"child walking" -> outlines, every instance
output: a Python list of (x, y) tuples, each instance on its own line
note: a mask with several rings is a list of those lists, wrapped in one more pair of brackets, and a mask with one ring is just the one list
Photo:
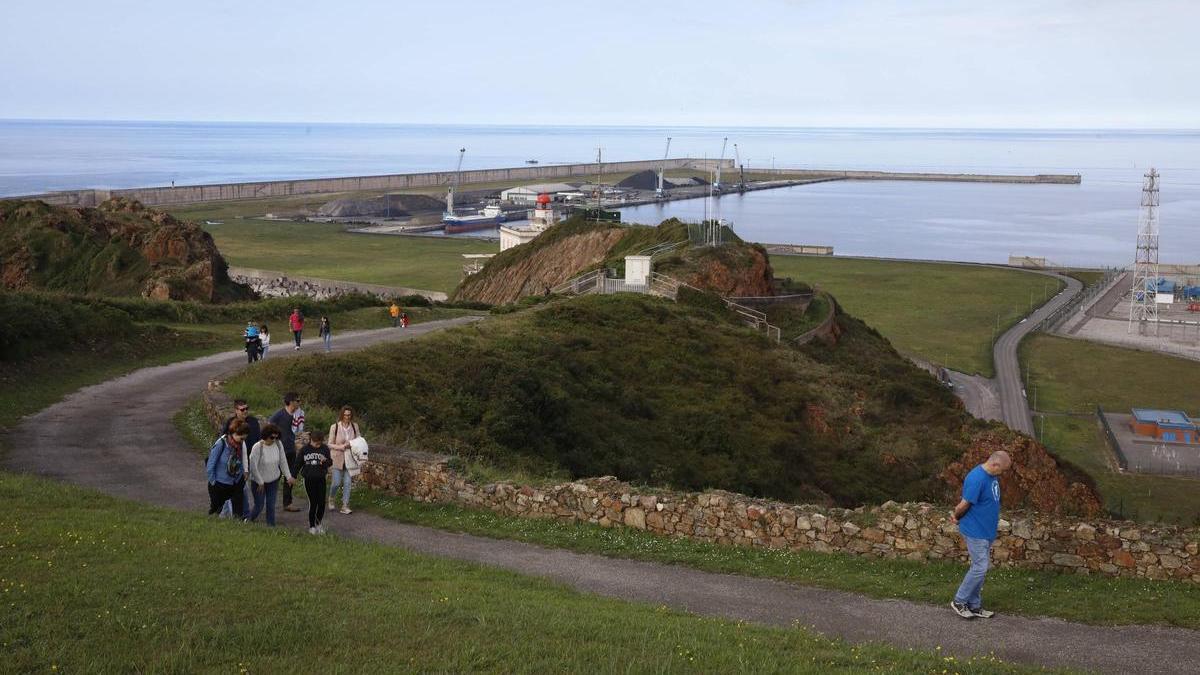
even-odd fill
[(316, 430), (309, 433), (309, 442), (303, 453), (301, 471), (309, 504), (309, 534), (321, 534), (325, 531), (321, 523), (325, 512), (326, 474), (332, 465), (332, 461), (329, 448), (324, 444), (324, 433)]

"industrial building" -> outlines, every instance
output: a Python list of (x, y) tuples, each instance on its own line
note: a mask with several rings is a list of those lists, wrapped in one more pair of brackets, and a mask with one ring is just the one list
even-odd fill
[(1176, 410), (1142, 409), (1135, 408), (1131, 410), (1133, 416), (1130, 424), (1135, 435), (1149, 437), (1159, 441), (1190, 444), (1200, 444), (1200, 430), (1185, 412)]
[(551, 199), (557, 201), (556, 196), (562, 193), (578, 192), (578, 186), (565, 183), (548, 183), (514, 187), (501, 191), (500, 196), (502, 201), (513, 204), (519, 204), (532, 205), (536, 203), (539, 194), (549, 194)]

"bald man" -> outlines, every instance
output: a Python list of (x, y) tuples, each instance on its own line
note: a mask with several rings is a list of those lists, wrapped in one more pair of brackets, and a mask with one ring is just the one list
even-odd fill
[(972, 469), (964, 479), (961, 501), (955, 507), (951, 515), (952, 522), (956, 523), (965, 541), (970, 559), (970, 566), (951, 604), (954, 611), (963, 619), (990, 618), (995, 613), (982, 607), (981, 592), (989, 566), (991, 546), (995, 539), (998, 527), (1001, 498), (999, 476), (1011, 467), (1013, 461), (1007, 452), (998, 451), (989, 456), (988, 460)]

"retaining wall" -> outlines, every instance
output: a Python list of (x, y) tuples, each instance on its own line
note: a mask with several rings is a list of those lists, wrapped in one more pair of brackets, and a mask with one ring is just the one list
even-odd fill
[[(552, 519), (565, 523), (591, 523), (606, 527), (627, 527), (665, 535), (725, 545), (841, 553), (914, 560), (968, 559), (956, 526), (949, 521), (950, 504), (906, 503), (851, 510), (762, 500), (724, 491), (689, 493), (647, 488), (635, 488), (610, 476), (545, 486), (520, 485), (510, 482), (477, 485), (455, 470), (450, 456), (374, 446), (360, 480), (375, 489), (420, 501), (483, 508), (511, 516)], [(1005, 511), (993, 554), (994, 565), (1075, 573), (1200, 583), (1200, 528), (1159, 527), (1114, 520), (1081, 520), (1037, 514)], [(232, 414), (232, 403), (218, 382), (211, 382), (203, 398), (206, 412), (216, 428)]]
[[(158, 206), (213, 201), (272, 198), (309, 194), (337, 193), (376, 190), (394, 190), (448, 186), (454, 181), (455, 171), (383, 175), (181, 186), (102, 190), (76, 190), (15, 197), (21, 199), (38, 199), (55, 205), (93, 206), (113, 196), (135, 199), (148, 206)], [(461, 184), (519, 181), (555, 182), (572, 177), (594, 175), (601, 166), (603, 173), (624, 173), (664, 167), (671, 169), (690, 168), (708, 171), (719, 163), (725, 168), (733, 168), (733, 160), (722, 161), (688, 158), (578, 164), (546, 165), (461, 171)]]

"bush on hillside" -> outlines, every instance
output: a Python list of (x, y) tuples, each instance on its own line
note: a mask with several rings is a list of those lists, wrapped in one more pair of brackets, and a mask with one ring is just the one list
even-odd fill
[(897, 499), (936, 499), (946, 495), (937, 473), (965, 450), (968, 418), (945, 388), (909, 364), (874, 332), (848, 317), (839, 347), (801, 350), (779, 347), (712, 309), (632, 294), (559, 300), (426, 339), (377, 347), (348, 355), (270, 362), (255, 370), (254, 384), (278, 391), (297, 389), (309, 403), (330, 407), (353, 404), (382, 439), (428, 451), (452, 453), (510, 470), (577, 477), (615, 475), (626, 480), (691, 489), (722, 488), (759, 496), (853, 505)]

